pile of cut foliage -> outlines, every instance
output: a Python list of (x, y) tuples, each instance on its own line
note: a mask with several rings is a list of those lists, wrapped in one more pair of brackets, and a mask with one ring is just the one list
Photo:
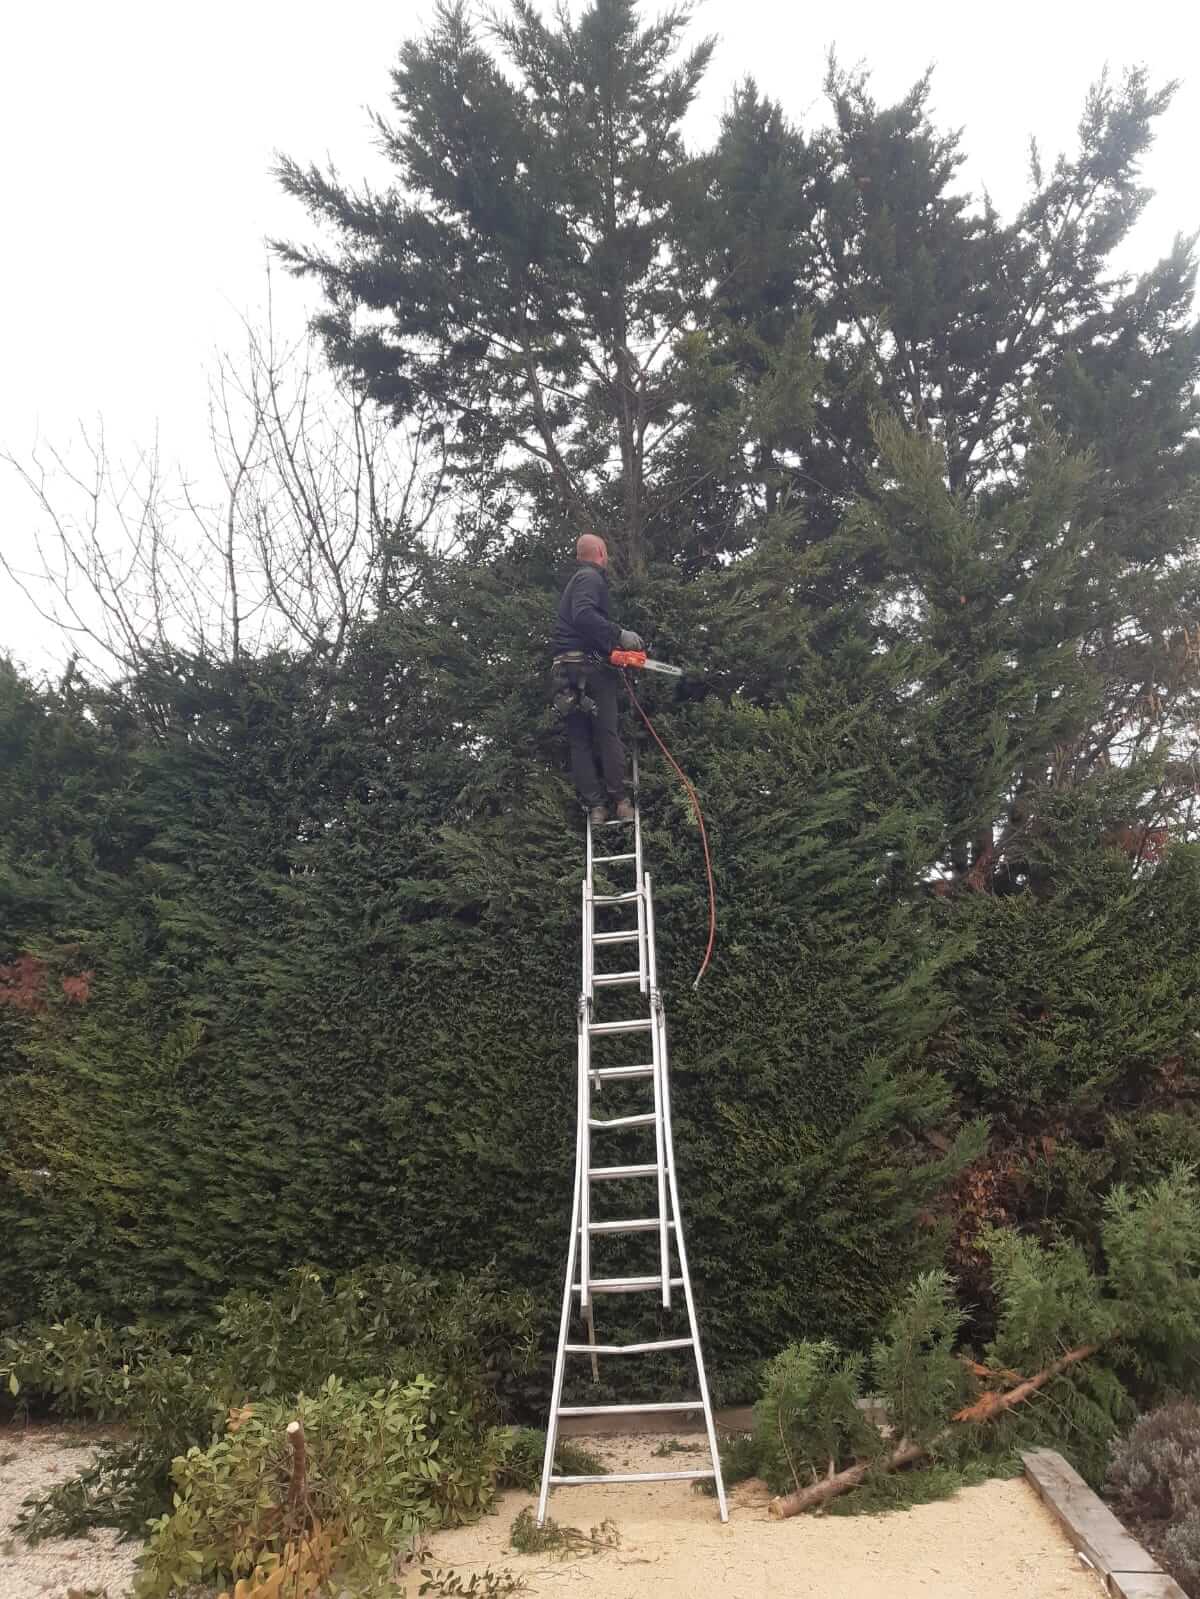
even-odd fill
[(996, 1331), (978, 1360), (962, 1346), (964, 1315), (950, 1278), (940, 1271), (921, 1275), (901, 1298), (868, 1358), (825, 1341), (793, 1343), (767, 1365), (753, 1433), (729, 1449), (727, 1476), (761, 1475), (775, 1493), (772, 1512), (783, 1517), (826, 1506), (855, 1489), (853, 1508), (864, 1509), (929, 1497), (962, 1481), (1015, 1465), (1019, 1449), (1049, 1442), (1062, 1450), (1094, 1481), (1102, 1477), (1111, 1442), (1140, 1406), (1173, 1391), (1194, 1391), (1200, 1381), (1200, 1193), (1192, 1170), (1183, 1166), (1155, 1185), (1133, 1192), (1119, 1186), (1107, 1196), (1098, 1258), (1064, 1237), (1046, 1245), (1010, 1230), (992, 1230), (982, 1239), (990, 1258), (997, 1305)]

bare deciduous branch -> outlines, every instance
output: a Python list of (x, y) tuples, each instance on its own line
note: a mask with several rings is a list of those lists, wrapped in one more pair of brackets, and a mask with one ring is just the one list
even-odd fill
[(355, 626), (413, 593), (424, 554), (435, 547), (451, 508), (447, 487), (447, 439), (423, 414), (403, 431), (316, 361), (310, 339), (281, 348), (270, 315), (264, 331), (245, 323), (245, 347), (237, 361), (223, 353), (216, 362), (208, 399), (211, 468), (199, 477), (163, 473), (157, 443), (127, 466), (111, 458), (102, 427), (81, 430), (70, 451), (40, 444), (27, 459), (0, 453), (27, 488), (36, 512), (31, 569), (0, 553), (0, 563), (42, 618), (78, 641), (75, 653), (91, 652), (90, 667), (128, 672), (180, 649), (236, 662), (248, 649), (292, 647), (338, 656)]

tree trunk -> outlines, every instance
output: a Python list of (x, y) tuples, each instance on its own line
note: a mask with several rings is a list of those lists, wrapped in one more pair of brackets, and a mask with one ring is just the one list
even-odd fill
[(822, 1505), (831, 1499), (859, 1486), (872, 1468), (893, 1471), (923, 1458), (928, 1447), (903, 1441), (892, 1453), (880, 1462), (863, 1461), (841, 1471), (830, 1475), (807, 1488), (770, 1500), (769, 1511), (772, 1516), (781, 1519), (788, 1518)]
[(1098, 1351), (1100, 1345), (1086, 1345), (1073, 1349), (1032, 1378), (1022, 1381), (1009, 1390), (985, 1393), (971, 1405), (957, 1412), (952, 1419), (956, 1423), (971, 1423), (987, 1421), (1029, 1398), (1049, 1381), (1072, 1365), (1090, 1357)]
[(636, 393), (633, 358), (625, 344), (625, 315), (622, 307), (615, 356), (615, 365), (617, 377), (617, 421), (622, 472), (622, 493), (624, 516), (623, 540), (628, 571), (640, 574), (645, 567), (641, 533), (641, 452), (636, 423)]
[[(622, 504), (625, 524), (621, 543), (626, 571), (640, 574), (644, 568), (641, 529), (641, 446), (637, 425), (638, 391), (635, 381), (636, 364), (629, 346), (629, 322), (624, 271), (611, 265), (620, 259), (617, 203), (618, 157), (611, 78), (605, 87), (605, 143), (604, 244), (611, 271), (611, 358), (615, 374), (615, 418), (621, 462)], [(610, 53), (609, 70), (615, 68)]]

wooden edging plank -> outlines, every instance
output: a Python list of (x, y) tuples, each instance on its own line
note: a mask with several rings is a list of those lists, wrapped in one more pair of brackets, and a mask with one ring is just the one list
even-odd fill
[(1119, 1573), (1108, 1579), (1109, 1590), (1123, 1599), (1186, 1599), (1182, 1589), (1169, 1575), (1160, 1572), (1156, 1574), (1134, 1573)]
[(1059, 1453), (1044, 1448), (1022, 1454), (1027, 1478), (1063, 1527), (1073, 1545), (1096, 1570), (1115, 1599), (1187, 1599), (1180, 1587), (1137, 1541)]

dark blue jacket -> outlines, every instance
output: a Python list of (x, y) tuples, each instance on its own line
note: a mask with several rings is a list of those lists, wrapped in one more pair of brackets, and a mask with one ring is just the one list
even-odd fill
[(621, 629), (609, 619), (607, 574), (600, 566), (589, 562), (578, 562), (561, 595), (552, 643), (552, 654), (557, 655), (571, 651), (581, 651), (606, 657), (619, 645)]

